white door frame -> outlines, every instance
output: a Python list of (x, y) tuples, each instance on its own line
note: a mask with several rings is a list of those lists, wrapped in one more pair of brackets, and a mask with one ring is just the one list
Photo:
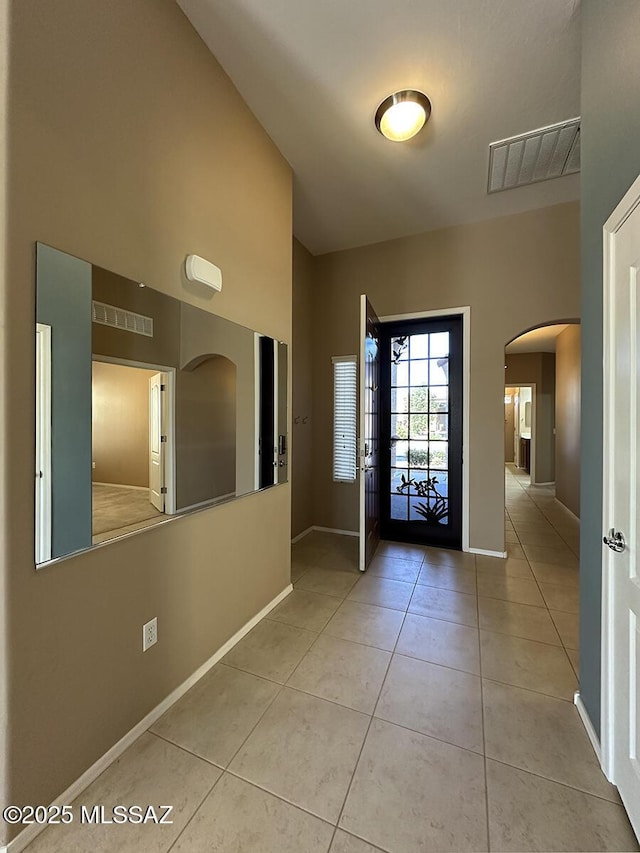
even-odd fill
[[(531, 420), (531, 435), (530, 458), (530, 477), (531, 485), (538, 485), (535, 479), (536, 447), (536, 383), (513, 383), (510, 385), (505, 385), (505, 387), (511, 387), (519, 390), (521, 388), (531, 388), (532, 393)], [(517, 461), (519, 461), (519, 445), (518, 447), (517, 458), (514, 463), (517, 469)], [(518, 437), (520, 437), (519, 432), (519, 425), (514, 424), (514, 429), (518, 428)]]
[(167, 501), (166, 470), (166, 449), (164, 445), (168, 442), (167, 430), (168, 410), (166, 395), (168, 380), (166, 372), (159, 371), (150, 375), (148, 379), (148, 420), (149, 454), (148, 464), (149, 478), (149, 485), (147, 489), (148, 499), (152, 506), (160, 512), (165, 513)]
[(462, 551), (470, 551), (469, 536), (470, 467), (470, 413), (469, 409), (470, 393), (470, 373), (471, 369), (470, 336), (471, 310), (469, 306), (409, 313), (389, 315), (378, 317), (381, 323), (418, 319), (435, 318), (461, 314), (463, 322), (463, 463), (462, 529)]
[(273, 392), (274, 406), (273, 419), (274, 441), (273, 455), (274, 473), (274, 485), (277, 485), (281, 480), (282, 475), (279, 465), (279, 437), (280, 433), (279, 416), (279, 356), (278, 341), (274, 340), (273, 354), (274, 374)]
[[(615, 236), (626, 220), (640, 204), (640, 176), (632, 185), (606, 222), (603, 229), (603, 482), (602, 486), (603, 498), (602, 530), (606, 532), (612, 524), (610, 512), (613, 505), (613, 491), (615, 486), (608, 474), (612, 467), (615, 418), (614, 380), (615, 376), (615, 338), (614, 315), (611, 309), (615, 286)], [(602, 768), (607, 778), (615, 784), (614, 771), (615, 709), (613, 656), (614, 652), (614, 604), (612, 585), (614, 577), (613, 551), (603, 546), (602, 573), (601, 665), (601, 732), (600, 739)]]
[(165, 403), (167, 414), (166, 421), (167, 439), (165, 451), (165, 484), (167, 491), (165, 498), (165, 515), (171, 515), (176, 514), (176, 464), (175, 441), (175, 409), (176, 395), (175, 391), (176, 369), (161, 365), (93, 354), (92, 361), (112, 364), (143, 369), (166, 374), (167, 382)]
[(35, 563), (39, 564), (51, 560), (52, 534), (52, 492), (51, 469), (51, 439), (52, 429), (51, 414), (52, 382), (51, 371), (52, 367), (51, 354), (51, 325), (36, 323), (36, 421), (35, 498)]

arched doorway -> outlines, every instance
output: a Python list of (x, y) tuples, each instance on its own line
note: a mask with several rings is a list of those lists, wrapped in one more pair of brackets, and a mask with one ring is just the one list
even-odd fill
[(537, 522), (541, 529), (548, 522), (554, 529), (547, 531), (547, 540), (578, 555), (578, 532), (580, 473), (580, 324), (575, 320), (544, 324), (522, 333), (505, 346), (505, 394), (504, 398), (506, 549), (511, 556), (530, 558), (527, 549), (533, 554), (534, 543), (522, 539), (539, 539), (531, 529)]

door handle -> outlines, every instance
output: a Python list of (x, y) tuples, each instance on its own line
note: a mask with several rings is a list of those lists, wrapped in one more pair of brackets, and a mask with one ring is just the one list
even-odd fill
[(624, 536), (621, 532), (611, 528), (607, 536), (603, 536), (603, 541), (612, 551), (619, 553), (623, 552), (626, 548), (626, 542)]

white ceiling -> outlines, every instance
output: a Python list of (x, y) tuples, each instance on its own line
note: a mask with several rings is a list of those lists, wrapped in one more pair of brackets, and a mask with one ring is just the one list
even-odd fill
[(508, 354), (540, 352), (556, 352), (557, 336), (566, 329), (569, 324), (554, 324), (535, 329), (520, 336), (506, 346), (505, 350)]
[[(489, 196), (487, 192), (488, 143), (579, 115), (579, 0), (231, 0), (177, 0), (294, 171), (294, 232), (313, 254), (366, 244), (432, 229), (510, 214), (578, 198), (580, 176), (574, 175)], [(409, 143), (391, 143), (374, 130), (373, 117), (378, 103), (391, 92), (408, 87), (424, 90), (432, 100), (433, 114), (425, 129)]]

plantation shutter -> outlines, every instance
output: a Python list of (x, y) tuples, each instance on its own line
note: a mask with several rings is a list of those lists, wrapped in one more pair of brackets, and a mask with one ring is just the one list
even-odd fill
[(357, 360), (356, 356), (333, 357), (334, 385), (334, 413), (333, 474), (334, 481), (352, 482), (356, 480), (357, 450)]

